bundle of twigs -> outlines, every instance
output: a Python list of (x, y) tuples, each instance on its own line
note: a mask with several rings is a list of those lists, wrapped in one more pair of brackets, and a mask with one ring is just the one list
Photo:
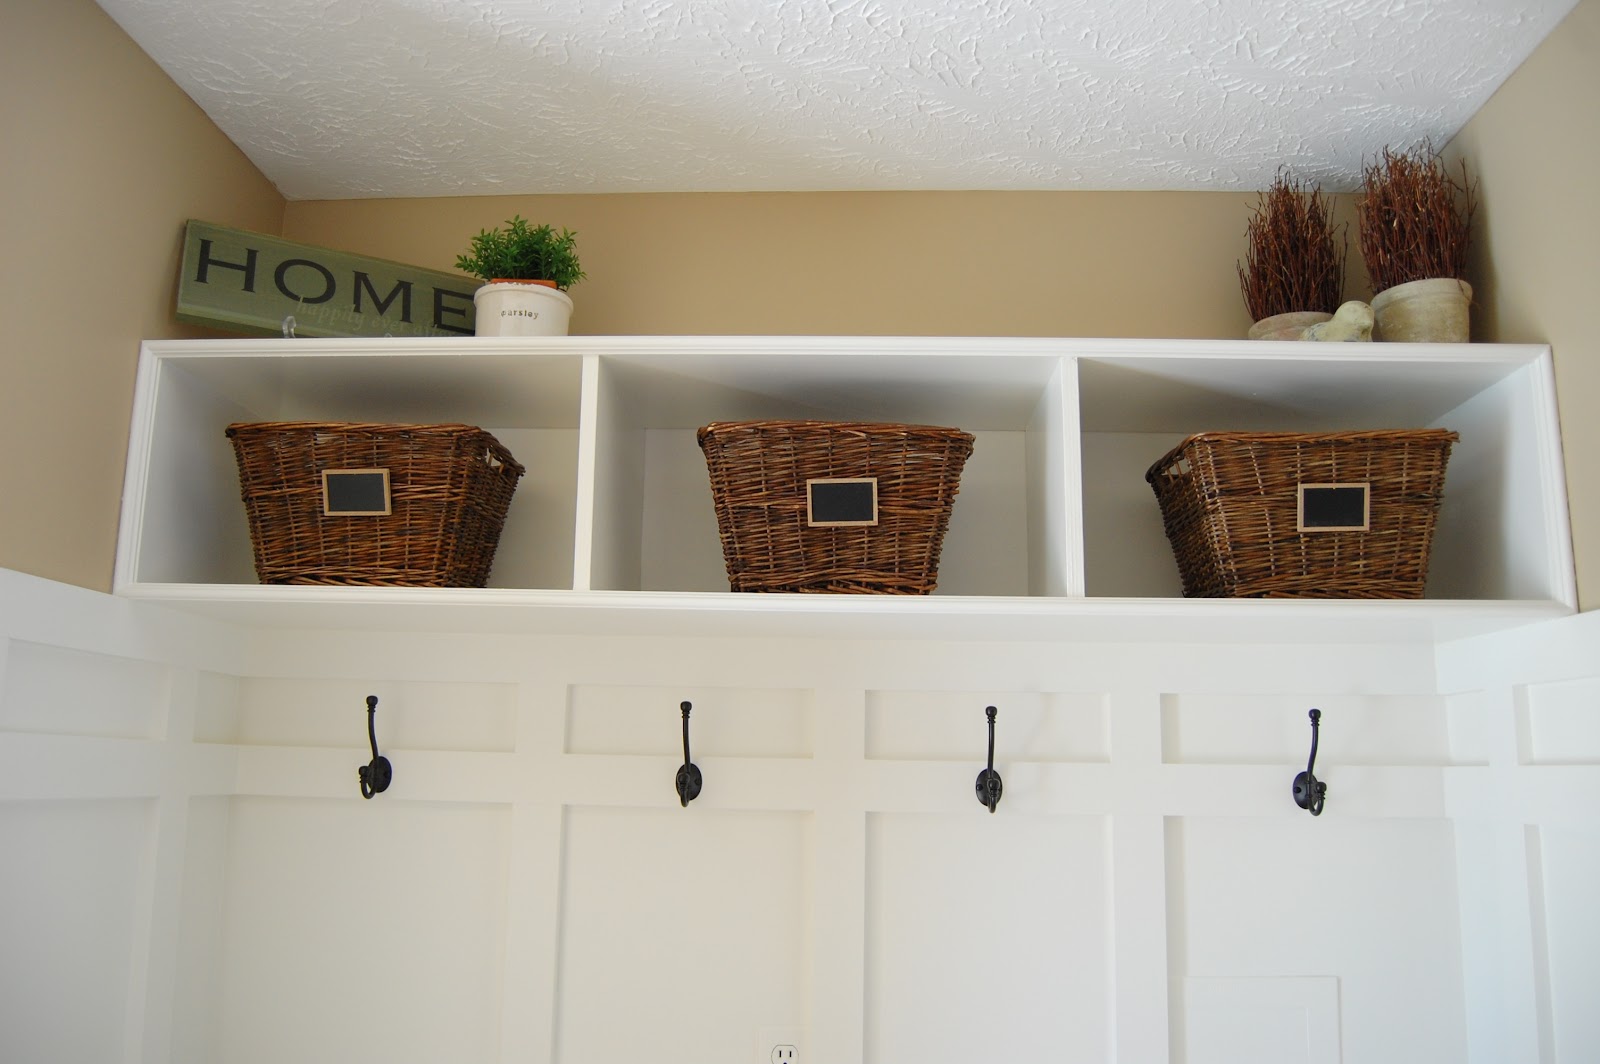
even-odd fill
[(1338, 241), (1331, 220), (1331, 205), (1317, 185), (1309, 185), (1280, 171), (1268, 191), (1262, 193), (1247, 226), (1247, 260), (1237, 266), (1244, 300), (1254, 321), (1293, 311), (1335, 312), (1341, 302), (1348, 245), (1347, 227), (1339, 226)]
[(1385, 147), (1379, 159), (1363, 167), (1363, 191), (1358, 206), (1358, 240), (1376, 294), (1401, 283), (1432, 278), (1465, 278), (1471, 221), (1476, 209), (1476, 188), (1468, 182), (1464, 160), (1459, 183), (1453, 178), (1437, 152), (1427, 145), (1398, 154)]

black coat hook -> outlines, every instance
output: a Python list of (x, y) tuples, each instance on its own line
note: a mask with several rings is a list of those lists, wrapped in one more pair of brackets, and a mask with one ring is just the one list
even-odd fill
[(387, 758), (379, 755), (375, 735), (375, 712), (378, 701), (377, 695), (369, 695), (366, 700), (367, 704), (369, 741), (372, 753), (372, 761), (358, 769), (361, 793), (364, 799), (371, 799), (375, 794), (385, 791), (391, 783), (393, 774), (392, 765)]
[(701, 793), (703, 779), (700, 769), (692, 763), (690, 752), (689, 729), (689, 719), (692, 706), (690, 702), (685, 701), (680, 704), (682, 716), (682, 731), (684, 762), (677, 771), (675, 784), (681, 807), (685, 807)]
[(1003, 784), (1001, 776), (994, 768), (995, 725), (997, 713), (996, 706), (987, 706), (986, 711), (988, 726), (988, 756), (987, 767), (978, 774), (975, 784), (975, 788), (978, 800), (993, 814), (1003, 792)]
[(1295, 776), (1292, 792), (1295, 803), (1301, 808), (1310, 811), (1313, 816), (1320, 816), (1323, 810), (1327, 788), (1325, 783), (1317, 780), (1314, 774), (1314, 767), (1318, 745), (1318, 735), (1321, 712), (1314, 708), (1308, 712), (1312, 730), (1312, 739), (1307, 769)]

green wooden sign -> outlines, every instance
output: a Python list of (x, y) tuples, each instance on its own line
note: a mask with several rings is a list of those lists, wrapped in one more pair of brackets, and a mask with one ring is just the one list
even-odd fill
[(182, 321), (251, 334), (320, 337), (359, 336), (473, 336), (475, 329), (474, 291), (482, 282), (461, 276), (346, 253), (192, 220), (187, 223), (175, 315)]

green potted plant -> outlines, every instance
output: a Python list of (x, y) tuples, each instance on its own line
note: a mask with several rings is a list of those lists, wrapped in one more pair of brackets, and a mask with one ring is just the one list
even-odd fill
[(1358, 205), (1359, 244), (1374, 288), (1375, 333), (1379, 340), (1419, 342), (1468, 342), (1470, 330), (1469, 313), (1472, 291), (1465, 278), (1471, 221), (1476, 209), (1476, 194), (1462, 162), (1460, 180), (1456, 181), (1438, 154), (1427, 145), (1398, 154), (1385, 147), (1380, 157), (1364, 167), (1362, 195)]
[(1254, 322), (1248, 334), (1250, 339), (1298, 339), (1306, 327), (1330, 320), (1341, 304), (1348, 245), (1347, 231), (1331, 224), (1331, 207), (1317, 184), (1308, 185), (1280, 170), (1270, 188), (1260, 196), (1247, 225), (1247, 261), (1236, 264), (1245, 303)]
[(575, 233), (563, 227), (559, 232), (547, 224), (535, 226), (515, 215), (502, 228), (481, 231), (470, 240), (468, 252), (457, 257), (456, 268), (487, 281), (474, 294), (477, 336), (567, 335), (572, 303), (565, 290), (584, 278), (575, 249)]

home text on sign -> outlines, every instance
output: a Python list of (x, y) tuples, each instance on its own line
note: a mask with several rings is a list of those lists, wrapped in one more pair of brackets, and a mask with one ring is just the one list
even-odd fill
[(285, 335), (287, 323), (296, 336), (434, 336), (473, 335), (475, 328), (473, 292), (479, 283), (462, 276), (341, 252), (192, 220), (187, 225), (175, 316), (181, 321), (254, 334)]

